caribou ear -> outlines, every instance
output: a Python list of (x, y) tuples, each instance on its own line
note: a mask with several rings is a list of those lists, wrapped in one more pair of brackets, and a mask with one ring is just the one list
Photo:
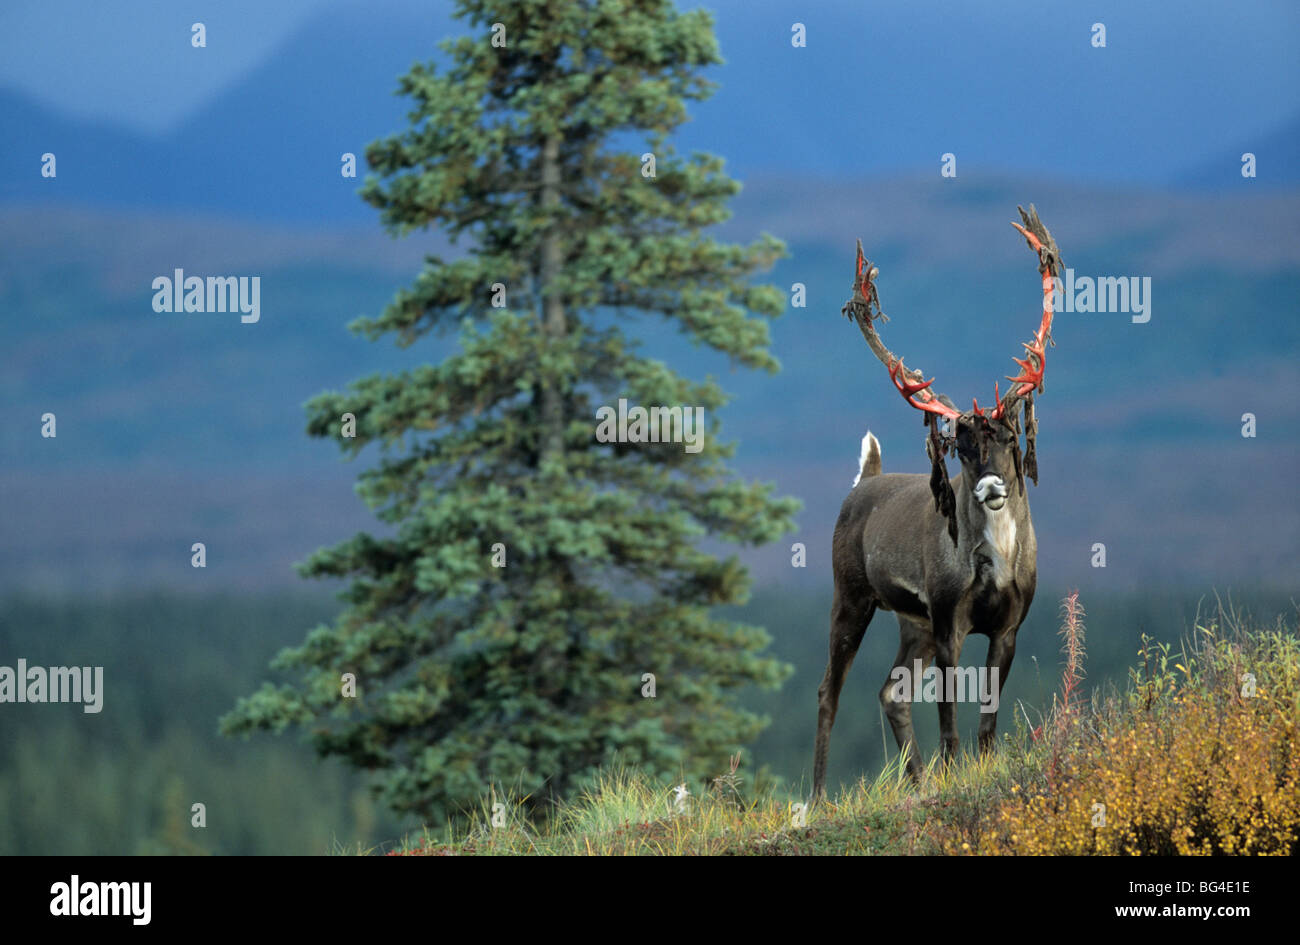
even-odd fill
[(936, 505), (936, 510), (947, 519), (948, 531), (955, 546), (958, 542), (958, 534), (955, 510), (956, 506), (954, 493), (947, 473), (945, 459), (945, 449), (937, 435), (933, 414), (927, 416), (927, 424), (931, 430), (926, 445), (927, 453), (932, 463), (930, 486)]

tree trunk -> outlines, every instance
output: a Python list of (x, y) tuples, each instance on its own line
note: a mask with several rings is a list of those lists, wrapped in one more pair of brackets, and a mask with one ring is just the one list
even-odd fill
[[(557, 225), (553, 221), (542, 239), (540, 285), (542, 304), (541, 330), (548, 346), (566, 335), (567, 328), (564, 303), (555, 284), (563, 264), (563, 253)], [(561, 456), (564, 450), (563, 433), (565, 422), (563, 396), (560, 378), (544, 376), (541, 389), (542, 442), (541, 457), (543, 461)], [(559, 208), (560, 201), (560, 135), (553, 131), (545, 140), (542, 151), (542, 181), (541, 204), (548, 212)]]

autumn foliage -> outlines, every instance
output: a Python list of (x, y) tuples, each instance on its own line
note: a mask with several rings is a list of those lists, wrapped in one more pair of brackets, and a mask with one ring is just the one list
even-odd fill
[(1224, 854), (1295, 854), (1300, 846), (1300, 754), (1296, 743), (1300, 670), (1300, 650), (1295, 635), (1284, 630), (1246, 631), (1235, 625), (1226, 631), (1217, 622), (1196, 629), (1194, 639), (1177, 654), (1145, 638), (1127, 692), (1093, 700), (1086, 708), (1062, 699), (1049, 725), (1055, 730), (1046, 789), (1015, 790), (991, 814), (971, 845), (979, 853), (1167, 855)]

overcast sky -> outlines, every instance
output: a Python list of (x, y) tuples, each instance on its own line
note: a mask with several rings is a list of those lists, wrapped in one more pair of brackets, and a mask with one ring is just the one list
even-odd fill
[[(66, 0), (5, 0), (0, 6), (0, 82), (73, 114), (152, 132), (166, 131), (273, 54), (277, 46), (309, 18), (330, 8), (331, 0), (221, 0), (217, 2), (181, 3), (176, 0), (115, 0), (111, 2), (70, 2)], [(190, 27), (199, 20), (207, 27), (210, 47), (221, 48), (221, 55), (197, 55), (190, 45)]]
[[(1112, 0), (1059, 4), (1052, 0), (1003, 0), (975, 3), (964, 0), (914, 0), (899, 4), (837, 0), (679, 0), (679, 8), (702, 5), (716, 11), (724, 55), (743, 54), (759, 33), (789, 47), (781, 25), (798, 20), (808, 21), (812, 53), (830, 31), (855, 38), (851, 64), (866, 80), (879, 53), (879, 35), (901, 23), (934, 32), (959, 57), (958, 44), (996, 42), (1000, 25), (1035, 17), (1050, 9), (1064, 27), (1085, 36), (1094, 20), (1108, 23), (1115, 84), (1126, 89), (1133, 108), (1154, 116), (1168, 109), (1204, 102), (1205, 137), (1210, 141), (1225, 132), (1260, 132), (1281, 116), (1300, 112), (1300, 4), (1293, 0), (1153, 0), (1141, 3)], [(276, 48), (309, 20), (342, 6), (361, 7), (408, 29), (414, 17), (428, 18), (432, 38), (446, 33), (451, 7), (449, 0), (217, 0), (181, 3), (174, 0), (5, 0), (0, 6), (0, 84), (77, 115), (151, 132), (165, 132), (275, 54)], [(189, 44), (190, 24), (204, 22), (210, 39), (207, 54), (196, 54)], [(1023, 50), (1024, 87), (1032, 88), (1035, 50)], [(944, 68), (942, 63), (920, 60), (915, 68), (922, 73)], [(1138, 119), (1119, 114), (1115, 123), (1120, 129)], [(382, 30), (360, 41), (382, 42)], [(987, 81), (987, 76), (971, 75), (971, 82)], [(1068, 114), (1071, 101), (1056, 102)]]

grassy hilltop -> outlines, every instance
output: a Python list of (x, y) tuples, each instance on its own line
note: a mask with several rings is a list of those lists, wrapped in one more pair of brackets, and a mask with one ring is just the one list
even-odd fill
[(750, 787), (736, 767), (680, 799), (674, 785), (649, 783), (633, 771), (618, 771), (540, 828), (513, 815), (508, 796), (485, 799), (483, 814), (456, 831), (413, 833), (388, 855), (545, 855), (1058, 854), (1185, 855), (1206, 854), (1293, 855), (1300, 851), (1300, 756), (1296, 736), (1300, 712), (1300, 643), (1293, 627), (1250, 628), (1230, 611), (1199, 624), (1178, 649), (1147, 639), (1126, 684), (1095, 691), (1089, 701), (1078, 698), (1085, 654), (1081, 613), (1067, 607), (1062, 629), (1066, 658), (1060, 689), (1043, 718), (1018, 717), (996, 753), (981, 759), (966, 757), (946, 769), (933, 759), (919, 788), (911, 786), (896, 758), (874, 781), (863, 780), (811, 811), (802, 807), (807, 794)]

